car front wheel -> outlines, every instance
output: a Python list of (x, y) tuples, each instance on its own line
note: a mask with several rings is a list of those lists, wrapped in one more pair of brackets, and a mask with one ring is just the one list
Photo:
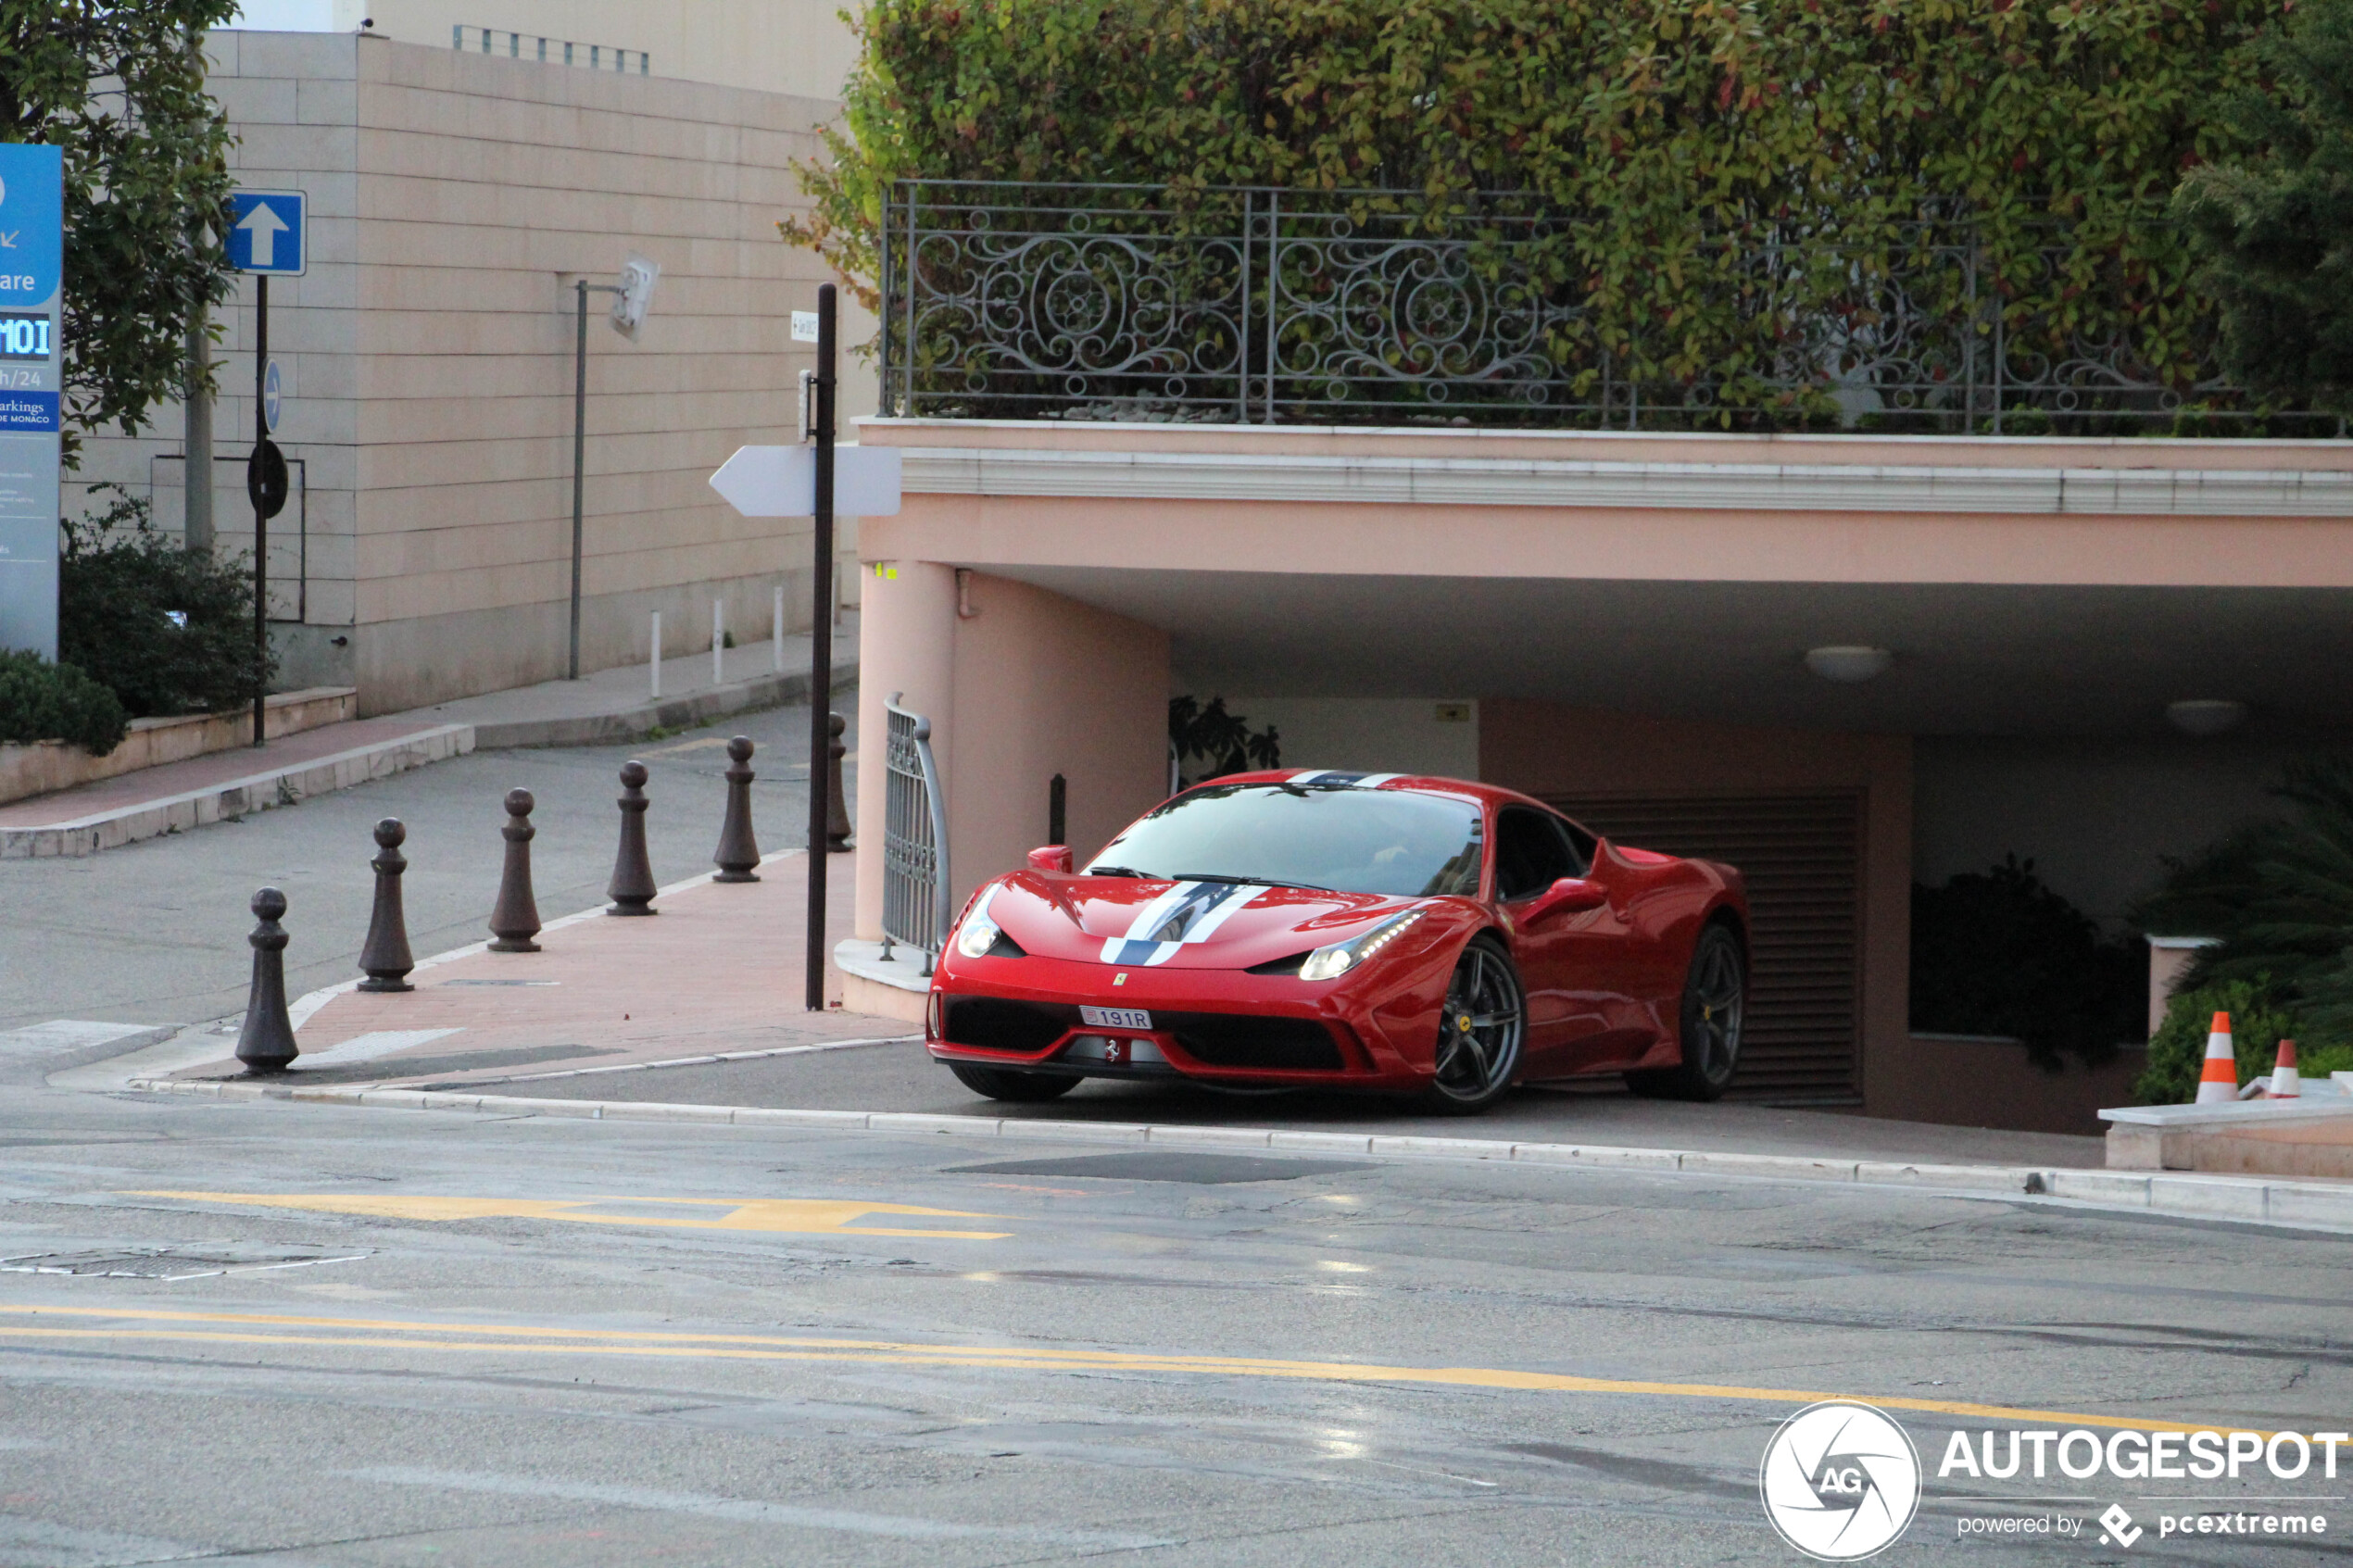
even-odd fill
[(1435, 1055), (1435, 1076), (1422, 1098), (1425, 1108), (1450, 1114), (1477, 1114), (1509, 1092), (1521, 1058), (1525, 1010), (1523, 991), (1508, 955), (1495, 937), (1482, 934), (1467, 944), (1452, 976), (1440, 1021)]

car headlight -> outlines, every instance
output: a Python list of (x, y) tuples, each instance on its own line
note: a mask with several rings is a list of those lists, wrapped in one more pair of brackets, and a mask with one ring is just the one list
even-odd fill
[(960, 925), (954, 939), (955, 949), (963, 956), (975, 959), (987, 956), (1002, 934), (1000, 928), (988, 917), (996, 889), (992, 887), (979, 898)]
[(967, 918), (959, 930), (955, 944), (957, 951), (966, 958), (986, 957), (1001, 934), (1000, 928), (984, 917), (975, 915)]
[(1422, 917), (1424, 911), (1416, 909), (1392, 916), (1354, 939), (1316, 948), (1304, 960), (1298, 973), (1302, 980), (1320, 981), (1336, 978), (1366, 960), (1396, 939)]

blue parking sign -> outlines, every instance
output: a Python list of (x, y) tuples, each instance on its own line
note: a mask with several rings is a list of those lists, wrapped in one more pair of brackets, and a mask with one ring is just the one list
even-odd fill
[(299, 191), (238, 191), (232, 193), (232, 224), (226, 245), (232, 269), (244, 272), (269, 275), (301, 275), (307, 269), (306, 196)]

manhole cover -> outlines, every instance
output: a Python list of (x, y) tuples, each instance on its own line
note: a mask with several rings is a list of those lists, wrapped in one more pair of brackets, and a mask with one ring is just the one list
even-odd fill
[(75, 1252), (45, 1253), (0, 1258), (0, 1272), (172, 1281), (252, 1271), (298, 1267), (363, 1259), (369, 1252), (341, 1253), (228, 1244), (198, 1244), (182, 1246), (130, 1247)]
[(1378, 1168), (1376, 1162), (1266, 1158), (1210, 1153), (1183, 1153), (1171, 1151), (1021, 1160), (948, 1168), (943, 1173), (1021, 1174), (1210, 1185), (1277, 1181)]

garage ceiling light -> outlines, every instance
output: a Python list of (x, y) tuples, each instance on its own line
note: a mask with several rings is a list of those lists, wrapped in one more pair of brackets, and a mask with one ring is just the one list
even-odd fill
[(1894, 655), (1889, 649), (1863, 646), (1827, 646), (1811, 649), (1805, 656), (1806, 666), (1818, 677), (1838, 684), (1860, 684), (1870, 680), (1884, 672), (1892, 665)]
[(2170, 703), (2166, 710), (2168, 719), (2178, 730), (2194, 736), (2205, 737), (2221, 734), (2235, 728), (2245, 721), (2248, 711), (2247, 705), (2241, 701), (2227, 699), (2184, 699)]

